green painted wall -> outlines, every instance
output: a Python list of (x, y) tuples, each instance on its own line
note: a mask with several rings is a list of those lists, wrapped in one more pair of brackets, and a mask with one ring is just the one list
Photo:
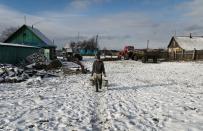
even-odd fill
[(35, 46), (39, 46), (40, 47), (45, 46), (45, 43), (40, 39), (31, 31), (27, 28), (23, 28), (23, 29), (18, 31), (17, 33), (16, 31), (16, 34), (10, 38), (7, 42), (8, 43), (16, 43), (20, 44), (25, 43), (25, 45)]
[(21, 61), (27, 57), (28, 56), (34, 53), (35, 52), (39, 51), (40, 48), (23, 47), (9, 46), (4, 46), (0, 45), (0, 63), (15, 64)]
[(49, 49), (49, 54), (48, 53), (47, 51), (46, 53), (47, 57), (48, 55), (50, 56), (48, 58), (52, 59), (51, 60), (56, 58), (55, 52), (55, 48), (57, 47), (48, 45), (33, 32), (31, 27), (29, 27), (25, 25), (24, 25), (19, 29), (12, 35), (6, 40), (3, 42), (8, 43), (21, 44), (38, 47), (46, 49)]

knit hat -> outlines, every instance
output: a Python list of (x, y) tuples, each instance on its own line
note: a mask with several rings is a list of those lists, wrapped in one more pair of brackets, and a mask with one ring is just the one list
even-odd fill
[(97, 55), (96, 58), (100, 60), (100, 55)]

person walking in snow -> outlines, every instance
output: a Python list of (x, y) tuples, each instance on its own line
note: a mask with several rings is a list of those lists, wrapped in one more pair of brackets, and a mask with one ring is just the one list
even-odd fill
[(105, 78), (106, 76), (105, 69), (103, 61), (100, 59), (100, 55), (96, 55), (96, 59), (93, 64), (92, 71), (91, 77), (92, 75), (93, 77), (96, 88), (96, 92), (98, 92), (98, 90), (102, 88), (102, 74), (103, 72)]

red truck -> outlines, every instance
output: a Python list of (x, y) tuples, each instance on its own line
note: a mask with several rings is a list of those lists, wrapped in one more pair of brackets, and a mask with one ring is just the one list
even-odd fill
[(128, 59), (132, 59), (132, 57), (134, 50), (134, 46), (126, 46), (125, 45), (124, 50), (120, 51), (122, 52), (119, 52), (118, 56), (119, 58), (123, 58), (127, 60)]

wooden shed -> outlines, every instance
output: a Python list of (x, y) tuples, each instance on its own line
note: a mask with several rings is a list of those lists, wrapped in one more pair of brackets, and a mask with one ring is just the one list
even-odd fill
[(169, 58), (171, 60), (203, 60), (203, 37), (191, 36), (192, 35), (188, 36), (180, 36), (172, 37), (170, 41), (168, 46)]
[(26, 58), (28, 56), (34, 53), (39, 51), (42, 48), (30, 46), (18, 44), (2, 43), (0, 43), (0, 63), (12, 64), (16, 64), (20, 62)]
[(45, 49), (44, 50), (45, 56), (49, 59), (54, 59), (56, 58), (56, 54), (55, 51), (56, 47), (52, 41), (50, 40), (43, 34), (37, 29), (36, 28), (25, 25), (24, 25), (21, 27), (15, 32), (4, 41), (6, 43), (19, 44), (24, 45), (37, 47)]

